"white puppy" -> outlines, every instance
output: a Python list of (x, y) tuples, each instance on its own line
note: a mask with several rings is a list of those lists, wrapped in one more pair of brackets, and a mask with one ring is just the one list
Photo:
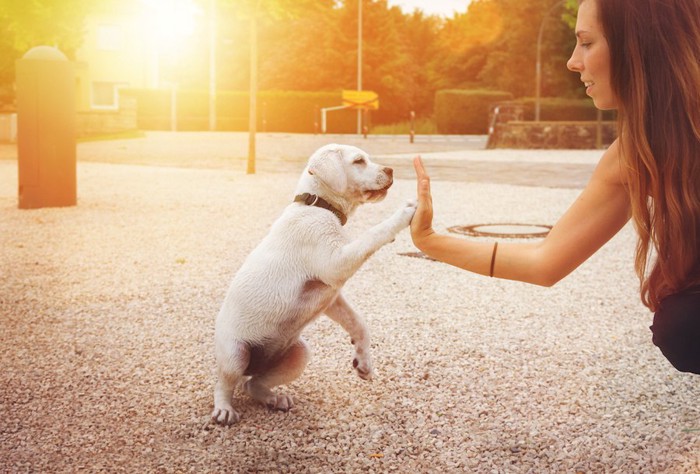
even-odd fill
[(272, 388), (296, 379), (302, 372), (310, 356), (309, 350), (300, 336), (303, 328), (323, 312), (348, 331), (355, 348), (353, 365), (361, 379), (372, 379), (369, 333), (362, 319), (350, 306), (341, 293), (342, 286), (376, 250), (394, 240), (398, 232), (408, 226), (415, 211), (416, 202), (409, 202), (390, 217), (353, 240), (349, 239), (342, 225), (361, 203), (382, 201), (393, 181), (391, 169), (372, 163), (366, 153), (355, 147), (335, 144), (322, 147), (311, 156), (297, 186), (295, 199), (273, 224), (268, 234), (250, 254), (234, 277), (216, 321), (215, 338), (218, 379), (214, 393), (213, 421), (222, 424), (236, 423), (240, 417), (231, 404), (234, 390), (239, 386), (254, 399), (273, 409), (286, 411), (294, 405), (291, 396), (273, 393)]

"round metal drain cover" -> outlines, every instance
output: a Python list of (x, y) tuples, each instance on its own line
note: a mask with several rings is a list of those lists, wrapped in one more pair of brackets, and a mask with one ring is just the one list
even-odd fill
[(485, 237), (520, 238), (538, 238), (545, 237), (553, 227), (549, 225), (503, 223), (505, 224), (479, 224), (467, 226), (455, 226), (448, 228), (449, 232), (472, 236)]

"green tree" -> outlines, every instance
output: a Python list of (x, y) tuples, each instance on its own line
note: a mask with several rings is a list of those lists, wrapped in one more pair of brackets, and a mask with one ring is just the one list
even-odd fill
[(545, 2), (538, 0), (493, 0), (501, 3), (503, 11), (507, 13), (507, 27), (495, 48), (491, 53), (480, 78), (486, 83), (497, 84), (499, 89), (511, 92), (518, 97), (535, 95), (535, 65), (538, 33), (542, 24), (544, 29), (542, 39), (543, 95), (569, 95), (573, 76), (566, 68), (566, 62), (573, 47), (573, 35), (569, 27), (562, 19), (563, 8), (556, 6), (561, 0), (549, 0)]
[[(294, 18), (268, 18), (261, 27), (260, 71), (262, 89), (310, 90), (328, 90), (355, 89), (357, 85), (357, 54), (358, 0), (351, 0), (342, 4), (320, 2)], [(430, 112), (434, 91), (430, 83), (430, 71), (426, 66), (435, 54), (434, 41), (439, 20), (419, 14), (405, 15), (396, 7), (389, 7), (386, 0), (363, 3), (363, 89), (376, 91), (380, 97), (380, 109), (372, 114), (375, 123), (384, 123), (407, 119), (410, 109), (425, 115)]]
[(218, 0), (218, 35), (217, 82), (222, 89), (247, 90), (250, 74), (250, 20), (253, 15), (257, 18), (258, 32), (259, 83), (261, 89), (324, 90), (323, 84), (327, 84), (332, 70), (319, 70), (317, 74), (308, 74), (317, 59), (320, 64), (333, 64), (333, 51), (328, 39), (333, 27), (328, 21), (335, 13), (333, 0)]
[(410, 59), (403, 78), (406, 83), (405, 94), (403, 99), (412, 110), (421, 117), (432, 115), (435, 92), (437, 88), (434, 81), (436, 76), (433, 64), (434, 58), (439, 55), (437, 40), (439, 29), (443, 22), (439, 18), (432, 16), (425, 16), (421, 13), (415, 13), (405, 21), (401, 36), (406, 43), (407, 53)]
[(336, 26), (338, 13), (332, 1), (312, 3), (303, 13), (290, 18), (281, 18), (271, 19), (262, 24), (260, 45), (261, 57), (260, 69), (262, 89), (274, 89), (312, 91), (317, 91), (340, 88), (338, 70), (336, 66), (344, 60), (342, 52), (335, 47), (337, 32)]
[[(363, 89), (376, 91), (380, 99), (380, 109), (372, 113), (376, 123), (388, 123), (406, 119), (411, 108), (411, 79), (415, 72), (407, 41), (404, 40), (406, 17), (398, 7), (389, 7), (386, 0), (379, 0), (375, 2), (366, 2), (363, 6)], [(345, 41), (339, 44), (339, 49), (345, 52), (345, 70), (343, 88), (356, 89), (357, 61), (357, 21), (358, 17), (357, 2), (350, 1), (342, 11), (339, 28)]]
[(490, 0), (497, 3), (507, 28), (503, 28), (500, 35), (488, 57), (487, 61), (479, 76), (480, 80), (488, 86), (513, 93), (517, 97), (534, 95), (535, 84), (534, 75), (535, 67), (536, 45), (541, 18), (553, 2), (549, 0), (546, 4), (540, 0)]
[(576, 22), (576, 17), (578, 9), (578, 0), (565, 0), (564, 13), (562, 17), (563, 21), (568, 25), (571, 30), (574, 30)]
[[(436, 90), (444, 89), (488, 88), (509, 91), (518, 98), (535, 94), (535, 61), (537, 36), (543, 17), (559, 0), (472, 0), (466, 13), (444, 19), (419, 13), (405, 14), (397, 7), (389, 7), (387, 0), (363, 0), (363, 89), (376, 91), (380, 97), (380, 109), (372, 114), (375, 124), (406, 120), (411, 109), (423, 116), (431, 113)], [(355, 89), (357, 77), (357, 40), (358, 0), (218, 0), (217, 86), (221, 90), (247, 90), (250, 77), (250, 20), (255, 17), (258, 33), (258, 81), (260, 90), (294, 90), (309, 91)], [(15, 61), (31, 47), (40, 44), (56, 45), (72, 60), (83, 39), (85, 17), (96, 8), (105, 9), (141, 0), (101, 0), (94, 2), (79, 0), (0, 0), (0, 27), (6, 33), (0, 36), (0, 105), (12, 102)], [(575, 22), (576, 0), (565, 0), (565, 5), (549, 13), (543, 37), (543, 96), (575, 96), (581, 94), (577, 76), (567, 71), (565, 65), (575, 42), (571, 29)], [(162, 64), (164, 76), (170, 70), (184, 88), (206, 88), (208, 77), (208, 43), (206, 26), (202, 25), (189, 48), (199, 52), (183, 72), (181, 65)], [(210, 0), (195, 0), (204, 11), (208, 11)]]
[(467, 13), (456, 15), (446, 21), (439, 34), (437, 41), (437, 48), (438, 54), (434, 63), (435, 74), (434, 83), (438, 89), (451, 89), (481, 87), (480, 74), (487, 62), (489, 55), (494, 48), (494, 44), (501, 37), (505, 25), (501, 5), (497, 2), (490, 0), (474, 0), (469, 6)]
[(90, 8), (90, 3), (83, 0), (33, 0), (21, 2), (14, 0), (0, 0), (0, 17), (5, 28), (5, 34), (12, 39), (12, 47), (18, 54), (22, 54), (32, 47), (39, 45), (48, 45), (55, 46), (65, 53), (69, 59), (74, 59), (75, 52), (82, 43), (84, 32), (84, 19)]
[[(4, 34), (0, 36), (0, 112), (4, 109), (10, 109), (13, 107), (14, 99), (13, 85), (15, 72), (14, 63), (18, 55), (15, 50), (13, 36), (9, 34)], [(9, 18), (0, 12), (0, 29), (5, 32), (9, 32)]]
[(20, 58), (32, 47), (40, 45), (48, 45), (57, 47), (70, 59), (74, 59), (76, 51), (82, 43), (84, 34), (84, 20), (92, 4), (83, 0), (29, 0), (25, 1), (7, 0), (0, 0), (0, 26), (3, 32), (0, 42), (0, 107), (11, 107), (14, 100), (13, 86), (15, 73), (15, 61)]

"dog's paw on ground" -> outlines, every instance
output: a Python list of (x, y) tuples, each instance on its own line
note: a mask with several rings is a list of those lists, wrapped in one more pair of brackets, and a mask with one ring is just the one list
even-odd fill
[(240, 416), (233, 408), (229, 406), (230, 407), (217, 408), (215, 407), (210, 419), (217, 424), (226, 425), (231, 425), (236, 423), (240, 420)]
[(293, 400), (291, 396), (284, 394), (274, 394), (265, 400), (265, 404), (270, 410), (288, 411), (294, 407)]
[(373, 376), (373, 372), (371, 364), (369, 361), (363, 358), (361, 359), (357, 357), (353, 359), (353, 366), (357, 372), (358, 376), (364, 380), (372, 380)]

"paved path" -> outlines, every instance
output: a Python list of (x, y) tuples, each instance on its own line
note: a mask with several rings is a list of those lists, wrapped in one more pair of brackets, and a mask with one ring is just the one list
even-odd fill
[[(418, 135), (412, 145), (406, 135), (370, 135), (367, 139), (357, 135), (319, 135), (276, 133), (259, 133), (256, 138), (256, 172), (299, 172), (309, 156), (316, 148), (328, 143), (341, 143), (359, 146), (372, 155), (376, 161), (394, 167), (396, 178), (413, 179), (412, 157), (419, 154), (425, 159), (432, 178), (436, 180), (480, 182), (544, 187), (583, 188), (601, 154), (600, 150), (485, 150), (486, 136)], [(216, 168), (236, 168), (245, 170), (248, 153), (248, 134), (233, 132), (148, 132), (141, 138), (83, 142), (77, 145), (78, 160), (85, 161), (163, 166)], [(0, 144), (0, 159), (16, 159), (17, 151), (14, 145)]]
[[(630, 224), (576, 271), (551, 289), (483, 276), (404, 255), (415, 250), (407, 230), (373, 256), (342, 290), (371, 327), (376, 378), (370, 385), (354, 375), (350, 339), (330, 318), (319, 318), (304, 334), (315, 355), (304, 374), (285, 389), (298, 403), (290, 413), (272, 413), (238, 393), (234, 404), (244, 418), (230, 430), (209, 424), (215, 378), (214, 322), (232, 275), (289, 201), (297, 175), (273, 172), (300, 169), (311, 150), (328, 141), (353, 142), (353, 137), (260, 136), (260, 173), (245, 176), (246, 137), (242, 134), (148, 134), (142, 139), (79, 143), (79, 206), (24, 211), (17, 208), (16, 147), (0, 147), (0, 221), (0, 397), (0, 472), (445, 472), (631, 472), (700, 473), (700, 428), (697, 379), (674, 370), (650, 341), (651, 313), (641, 305), (632, 259), (637, 237)], [(410, 177), (411, 156), (421, 152), (434, 179), (451, 179), (435, 184), (436, 229), (481, 223), (554, 224), (580, 191), (545, 186), (577, 186), (601, 155), (597, 151), (484, 150), (470, 140), (438, 142), (434, 137), (416, 144), (372, 138), (359, 143), (379, 159), (396, 166), (398, 174)], [(358, 212), (348, 232), (355, 235), (387, 216), (415, 191), (414, 181), (399, 179), (385, 200)], [(491, 184), (499, 180), (531, 187)]]

